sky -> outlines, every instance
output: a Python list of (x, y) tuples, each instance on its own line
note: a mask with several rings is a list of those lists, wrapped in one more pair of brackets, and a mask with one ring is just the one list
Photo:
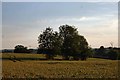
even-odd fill
[(118, 2), (120, 0), (0, 0), (3, 2)]
[(80, 35), (83, 35), (86, 39), (90, 47), (91, 46), (93, 48), (97, 48), (101, 46), (109, 47), (111, 42), (113, 43), (113, 45), (117, 47), (118, 45), (118, 3), (116, 2), (3, 2), (2, 5), (2, 48), (5, 49), (13, 49), (16, 45), (21, 44), (29, 48), (37, 48), (38, 46), (38, 37), (46, 27), (52, 27), (54, 31), (59, 31), (59, 26), (62, 25), (66, 24), (75, 26), (78, 30)]

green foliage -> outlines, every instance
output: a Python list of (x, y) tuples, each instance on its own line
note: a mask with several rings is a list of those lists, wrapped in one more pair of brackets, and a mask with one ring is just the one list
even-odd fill
[(104, 46), (100, 46), (99, 50), (99, 54), (102, 56), (106, 55), (105, 54), (105, 50)]
[(57, 32), (53, 32), (53, 29), (49, 27), (48, 28), (47, 27), (45, 31), (43, 31), (43, 33), (39, 35), (38, 40), (39, 45), (38, 52), (39, 53), (43, 53), (47, 54), (46, 57), (48, 59), (53, 59), (53, 56), (57, 55), (55, 54), (60, 54), (61, 44), (61, 40), (58, 33)]
[(77, 51), (78, 46), (77, 49), (76, 46), (78, 45), (75, 45), (75, 37), (74, 37), (77, 33), (78, 35), (77, 29), (74, 28), (74, 27), (67, 25), (63, 25), (59, 27), (60, 38), (61, 37), (63, 39), (62, 44), (63, 42), (62, 47), (62, 55), (63, 55), (65, 59), (69, 59), (69, 56), (72, 56), (75, 52), (76, 54), (75, 49), (76, 47), (76, 49)]
[(89, 57), (91, 57), (91, 59), (94, 55), (95, 54), (92, 48), (90, 46), (87, 51), (88, 58)]
[[(59, 27), (60, 35), (63, 40), (62, 53), (62, 55), (66, 58), (64, 59), (69, 59), (69, 56), (74, 56), (72, 57), (76, 60), (79, 60), (80, 56), (81, 58), (84, 57), (86, 57), (87, 56), (85, 51), (88, 50), (88, 44), (85, 38), (84, 37), (84, 36), (79, 35), (77, 30), (78, 29), (73, 26), (65, 25), (63, 25)], [(83, 53), (83, 56), (82, 55)]]
[(94, 53), (95, 51), (94, 57), (104, 58), (109, 59), (115, 60), (120, 59), (119, 56), (120, 58), (119, 49), (120, 48), (115, 48), (111, 47), (105, 48), (102, 46), (100, 48), (95, 50)]
[(27, 47), (25, 47), (22, 45), (17, 45), (16, 47), (15, 45), (14, 53), (29, 53), (29, 50), (28, 52)]
[(120, 53), (118, 53), (118, 60), (120, 60)]
[(79, 60), (81, 58), (83, 61), (85, 58), (85, 61), (88, 56), (88, 50), (89, 52), (88, 44), (85, 38), (84, 37), (84, 36), (79, 35), (77, 30), (78, 29), (73, 26), (65, 25), (63, 25), (59, 27), (59, 34), (58, 32), (54, 32), (52, 28), (49, 27), (44, 30), (43, 33), (39, 35), (38, 40), (39, 45), (38, 52), (39, 53), (43, 53), (47, 54), (46, 57), (46, 58), (51, 59), (53, 59), (53, 56), (58, 55), (63, 55), (64, 59), (68, 60), (71, 55), (75, 60)]
[(109, 58), (113, 60), (117, 60), (118, 56), (118, 55), (117, 51), (116, 51), (112, 49), (108, 52), (108, 54)]

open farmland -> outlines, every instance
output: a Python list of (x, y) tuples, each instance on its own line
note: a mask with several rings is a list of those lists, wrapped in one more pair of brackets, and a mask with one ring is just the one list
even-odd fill
[[(44, 55), (36, 54), (17, 54), (13, 53), (9, 54), (8, 53), (4, 53), (2, 58), (6, 58), (5, 60), (2, 61), (2, 65), (3, 77), (6, 78), (116, 78), (117, 76), (118, 61), (116, 60), (108, 60), (104, 59), (90, 58), (86, 60), (88, 61), (69, 61), (61, 60), (63, 61), (55, 60), (39, 60), (39, 58), (45, 58)], [(7, 59), (8, 58), (10, 58), (10, 56), (14, 56), (17, 58), (22, 59), (24, 60), (18, 60), (14, 61)], [(27, 59), (27, 60), (23, 58), (32, 58), (32, 60)], [(35, 58), (38, 58), (36, 61)], [(59, 56), (58, 58), (60, 58)]]

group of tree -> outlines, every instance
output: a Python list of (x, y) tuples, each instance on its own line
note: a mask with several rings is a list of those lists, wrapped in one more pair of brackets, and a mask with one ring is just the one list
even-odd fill
[(77, 28), (75, 28), (74, 26), (64, 25), (63, 25), (59, 27), (59, 32), (55, 31), (53, 31), (53, 29), (49, 27), (47, 28), (39, 35), (38, 40), (39, 45), (38, 52), (39, 53), (41, 53), (46, 54), (46, 58), (49, 59), (54, 59), (52, 58), (56, 55), (60, 55), (63, 56), (63, 59), (68, 60), (70, 60), (68, 59), (72, 56), (74, 60), (80, 60), (78, 59), (84, 60), (88, 59), (86, 58), (90, 56), (90, 53), (92, 53), (92, 51), (90, 47), (89, 47), (87, 42), (85, 38), (84, 37), (84, 36), (78, 34)]
[(27, 48), (27, 47), (22, 46), (24, 45), (17, 45), (16, 47), (15, 45), (14, 53), (29, 53), (30, 52)]
[[(92, 48), (88, 46), (88, 43), (84, 36), (80, 35), (77, 30), (78, 29), (74, 27), (76, 26), (63, 25), (59, 27), (59, 32), (55, 31), (53, 31), (53, 29), (49, 27), (44, 30), (39, 36), (38, 38), (38, 42), (39, 46), (37, 52), (39, 54), (46, 54), (46, 58), (49, 59), (54, 59), (54, 56), (59, 55), (60, 55), (64, 58), (62, 59), (69, 60), (72, 56), (73, 60), (85, 60), (89, 57), (105, 58), (114, 60), (119, 59), (120, 59), (120, 49), (118, 48), (108, 47), (110, 48), (104, 48), (104, 46), (99, 47), (101, 48), (95, 49), (93, 50)], [(15, 47), (14, 52), (17, 53), (30, 53), (34, 50), (28, 49), (22, 45), (18, 45), (16, 46)]]
[(114, 48), (112, 47), (104, 48), (104, 46), (100, 46), (100, 48), (99, 49), (95, 49), (94, 54), (95, 52), (94, 57), (103, 58), (115, 60), (120, 59), (120, 48)]

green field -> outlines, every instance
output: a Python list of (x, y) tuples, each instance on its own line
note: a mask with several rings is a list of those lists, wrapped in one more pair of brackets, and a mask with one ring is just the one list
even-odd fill
[[(39, 60), (39, 58), (45, 58), (45, 55), (37, 54), (23, 54), (9, 53), (4, 53), (2, 56), (2, 58), (7, 58), (4, 60), (2, 60), (2, 67), (3, 77), (6, 78), (115, 78), (117, 77), (118, 67), (118, 61), (116, 60), (96, 59), (98, 58), (88, 58), (87, 61), (69, 61), (61, 60), (63, 61), (57, 60)], [(12, 61), (14, 60), (9, 60), (10, 56), (11, 57), (14, 56), (17, 58), (22, 59), (24, 60), (18, 60)], [(60, 57), (55, 57), (58, 58), (62, 58)], [(25, 58), (28, 58), (26, 61)]]

